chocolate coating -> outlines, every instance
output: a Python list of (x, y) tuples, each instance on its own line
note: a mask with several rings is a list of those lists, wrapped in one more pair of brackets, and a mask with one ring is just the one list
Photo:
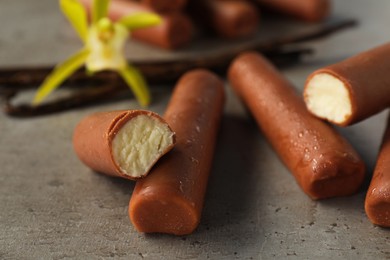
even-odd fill
[[(122, 172), (122, 171), (115, 161), (113, 155), (112, 146), (112, 142), (119, 130), (130, 120), (140, 115), (145, 115), (149, 117), (153, 117), (165, 124), (167, 123), (157, 114), (146, 110), (120, 110), (122, 111), (102, 112), (96, 113), (88, 116), (81, 121), (79, 123), (74, 130), (73, 141), (74, 150), (81, 161), (90, 168), (98, 172), (109, 175), (133, 180), (134, 178), (129, 175)], [(173, 148), (174, 142), (173, 142), (172, 146), (168, 147), (160, 156), (162, 156)], [(149, 172), (145, 172), (141, 177), (145, 176)], [(157, 161), (158, 157), (152, 164), (152, 165)]]
[(331, 7), (331, 0), (257, 0), (258, 3), (263, 7), (267, 8), (276, 12), (284, 14), (295, 18), (301, 20), (309, 22), (318, 22), (323, 20), (330, 15)]
[(259, 12), (255, 5), (245, 0), (196, 0), (191, 2), (190, 3), (189, 10), (195, 19), (206, 28), (209, 28), (220, 36), (228, 38), (236, 38), (249, 36), (255, 33), (259, 26)]
[(147, 6), (148, 6), (154, 10), (161, 13), (166, 13), (179, 11), (183, 9), (187, 3), (187, 0), (140, 0), (141, 3)]
[[(352, 106), (352, 113), (344, 122), (338, 125), (345, 126), (359, 122), (389, 107), (390, 107), (390, 58), (390, 44), (386, 44), (362, 53), (338, 63), (326, 67), (313, 72), (308, 78), (307, 82), (316, 75), (323, 73), (327, 73), (335, 77), (344, 83), (348, 90)], [(308, 85), (306, 83), (305, 90)]]
[(153, 232), (180, 235), (189, 234), (195, 230), (200, 221), (208, 179), (212, 163), (219, 125), (223, 110), (224, 98), (224, 88), (223, 83), (216, 75), (204, 70), (195, 70), (187, 73), (179, 80), (164, 116), (165, 119), (176, 133), (176, 147), (160, 161), (147, 177), (137, 182), (129, 206), (130, 219), (138, 231), (149, 233)]
[(264, 57), (256, 53), (245, 53), (236, 58), (229, 69), (229, 79), (233, 87), (252, 113), (261, 129), (280, 157), (292, 173), (305, 193), (314, 199), (322, 199), (331, 197), (348, 195), (357, 191), (363, 181), (365, 169), (363, 162), (349, 143), (327, 124), (314, 117), (308, 112), (302, 99), (298, 96), (293, 87)]
[[(170, 49), (176, 49), (185, 46), (192, 40), (194, 29), (192, 22), (185, 14), (178, 12), (165, 14), (160, 14), (162, 21), (159, 25), (147, 28), (134, 30), (131, 35), (134, 39), (153, 45), (163, 48)], [(115, 21), (125, 16), (140, 12), (144, 12), (157, 13), (147, 6), (137, 2), (121, 0), (114, 0), (110, 2), (109, 11), (109, 17)], [(90, 11), (90, 9), (94, 0), (81, 0)]]
[(381, 148), (378, 157), (376, 165), (371, 182), (371, 183), (367, 192), (365, 203), (365, 210), (367, 215), (371, 222), (377, 225), (385, 227), (390, 227), (390, 120), (388, 120), (387, 128), (384, 135)]

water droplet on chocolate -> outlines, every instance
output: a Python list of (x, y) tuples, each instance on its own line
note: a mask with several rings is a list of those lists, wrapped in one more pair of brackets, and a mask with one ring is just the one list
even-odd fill
[(308, 151), (308, 150), (306, 147), (303, 159), (303, 161), (305, 164), (309, 162), (310, 162), (311, 159), (310, 154)]
[(196, 158), (192, 157), (191, 156), (191, 161), (196, 164), (200, 163), (199, 162)]

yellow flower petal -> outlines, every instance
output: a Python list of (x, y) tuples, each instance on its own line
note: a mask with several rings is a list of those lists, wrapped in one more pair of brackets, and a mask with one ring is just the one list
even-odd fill
[(57, 65), (53, 72), (46, 78), (42, 85), (38, 89), (33, 101), (33, 105), (37, 105), (47, 96), (54, 90), (68, 77), (75, 71), (83, 65), (90, 51), (83, 49), (77, 53), (72, 56), (61, 64)]
[(147, 84), (143, 77), (138, 70), (134, 67), (130, 65), (128, 65), (123, 69), (118, 71), (122, 77), (128, 85), (132, 90), (139, 103), (144, 107), (149, 105), (151, 100), (150, 94), (148, 89)]
[(157, 25), (161, 23), (161, 17), (155, 14), (151, 13), (137, 13), (123, 18), (118, 22), (120, 23), (130, 30), (133, 30)]
[(110, 0), (94, 0), (92, 10), (92, 21), (94, 24), (98, 22), (101, 19), (107, 16), (108, 8)]
[(76, 0), (60, 0), (60, 6), (62, 11), (76, 31), (81, 39), (85, 41), (87, 34), (88, 30), (87, 15), (85, 10), (82, 4), (81, 4)]

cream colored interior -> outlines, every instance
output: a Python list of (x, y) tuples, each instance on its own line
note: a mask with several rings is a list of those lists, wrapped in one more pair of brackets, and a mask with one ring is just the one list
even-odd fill
[(153, 117), (145, 115), (140, 115), (128, 121), (118, 132), (115, 136), (112, 142), (112, 146), (113, 156), (115, 161), (122, 171), (123, 173), (135, 178), (140, 177), (150, 170), (150, 169), (157, 160), (173, 142), (173, 133), (166, 124)]
[(304, 95), (307, 108), (310, 112), (319, 117), (335, 123), (342, 123), (350, 117), (352, 113), (352, 107), (348, 90), (344, 83), (336, 77), (326, 73), (320, 73), (311, 78), (306, 87)]

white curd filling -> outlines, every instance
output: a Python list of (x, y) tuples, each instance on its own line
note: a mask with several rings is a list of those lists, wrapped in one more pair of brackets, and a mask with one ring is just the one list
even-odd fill
[(172, 145), (174, 133), (170, 129), (168, 125), (153, 117), (150, 117), (146, 115), (140, 115), (131, 119), (123, 126), (121, 128), (115, 136), (112, 142), (112, 146), (113, 156), (116, 163), (120, 168), (123, 173), (135, 178), (140, 177), (150, 170), (150, 169), (160, 156), (165, 152), (168, 147)]
[(342, 81), (335, 77), (327, 73), (319, 73), (310, 79), (306, 87), (304, 95), (307, 108), (310, 112), (319, 117), (335, 123), (343, 123), (352, 115), (352, 106), (349, 94), (348, 89)]

